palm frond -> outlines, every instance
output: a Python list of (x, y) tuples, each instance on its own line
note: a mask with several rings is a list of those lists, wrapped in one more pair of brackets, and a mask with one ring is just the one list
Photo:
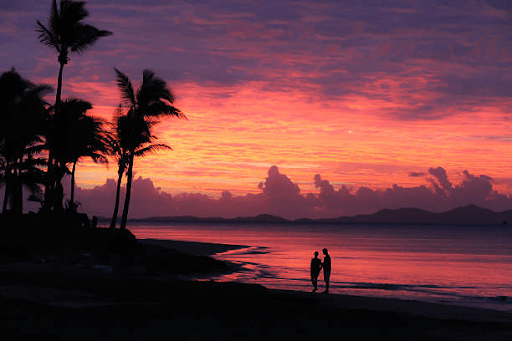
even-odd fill
[(61, 23), (59, 11), (56, 0), (53, 0), (52, 3), (50, 15), (48, 22), (48, 26), (49, 30), (53, 33), (54, 37), (58, 40), (59, 38), (59, 34), (58, 34), (61, 30)]
[(60, 3), (60, 11), (62, 20), (67, 22), (74, 23), (78, 22), (86, 18), (89, 14), (85, 7), (86, 2), (82, 1), (74, 1), (62, 0)]
[(172, 105), (168, 102), (162, 101), (155, 101), (150, 104), (147, 111), (148, 116), (162, 116), (160, 115), (169, 116), (174, 116), (180, 118), (187, 119), (187, 117), (178, 109)]
[(98, 39), (102, 37), (112, 35), (112, 32), (105, 30), (99, 30), (93, 26), (79, 23), (74, 25), (74, 36), (72, 40), (72, 44), (70, 46), (70, 50), (73, 52), (82, 53), (86, 51), (90, 47), (95, 44)]
[(165, 149), (173, 150), (170, 146), (163, 144), (150, 144), (152, 145), (145, 146), (136, 150), (135, 149), (134, 155), (137, 156), (143, 156)]
[(155, 76), (153, 71), (147, 69), (143, 71), (143, 81), (141, 86), (138, 91), (137, 98), (139, 102), (139, 105), (144, 106), (148, 105), (153, 102), (157, 102), (163, 99), (171, 103), (175, 102), (174, 101), (174, 97), (171, 92), (168, 88), (166, 82), (162, 79)]
[(97, 153), (90, 153), (92, 154), (88, 155), (93, 161), (93, 162), (103, 164), (108, 164), (108, 158), (104, 155)]
[(55, 48), (60, 54), (60, 50), (61, 52), (59, 41), (57, 36), (48, 29), (39, 21), (37, 21), (38, 26), (39, 26), (36, 30), (39, 34), (38, 38), (41, 43), (49, 47)]
[(115, 71), (117, 76), (117, 80), (116, 81), (117, 85), (121, 92), (123, 98), (130, 107), (134, 107), (136, 103), (135, 100), (135, 96), (132, 84), (129, 78), (123, 73), (116, 68), (114, 68)]
[(81, 23), (89, 14), (85, 7), (85, 1), (70, 1), (66, 0), (60, 1), (60, 9), (58, 8), (56, 0), (53, 0), (47, 27), (37, 20), (38, 26), (36, 30), (39, 34), (39, 38), (40, 42), (47, 46), (56, 48), (59, 55), (59, 62), (65, 64), (68, 59), (68, 52), (74, 52), (81, 53), (85, 51), (94, 44), (101, 37), (107, 36), (113, 33), (105, 30), (100, 30), (92, 26)]

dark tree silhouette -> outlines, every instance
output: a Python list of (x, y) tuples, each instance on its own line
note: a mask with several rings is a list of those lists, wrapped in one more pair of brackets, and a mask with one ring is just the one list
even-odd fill
[(124, 104), (127, 108), (126, 116), (129, 123), (126, 133), (128, 140), (127, 173), (127, 177), (126, 194), (120, 228), (125, 230), (127, 219), (130, 200), (133, 171), (133, 166), (137, 143), (141, 139), (141, 135), (146, 133), (150, 136), (150, 130), (151, 126), (157, 123), (159, 118), (163, 116), (174, 116), (180, 118), (186, 118), (184, 114), (178, 109), (173, 106), (174, 98), (166, 83), (163, 79), (156, 77), (152, 71), (148, 70), (144, 70), (142, 83), (136, 93), (134, 90), (132, 84), (129, 78), (119, 70), (115, 69), (117, 77), (117, 84), (123, 98)]
[[(77, 2), (64, 0), (60, 1), (60, 8), (57, 7), (56, 0), (53, 0), (50, 15), (47, 26), (45, 26), (39, 21), (37, 21), (39, 35), (39, 39), (41, 43), (56, 50), (58, 55), (59, 68), (55, 107), (55, 113), (59, 113), (61, 101), (63, 70), (68, 61), (70, 53), (83, 53), (96, 43), (99, 38), (111, 35), (111, 31), (100, 30), (81, 21), (89, 15), (85, 8), (85, 2)], [(56, 201), (51, 199), (57, 187), (61, 187), (61, 183), (47, 183), (45, 190), (45, 209), (50, 210), (53, 208), (49, 201)], [(49, 149), (48, 166), (48, 173), (53, 173), (53, 151)], [(60, 178), (57, 176), (50, 175), (48, 179), (55, 179)], [(62, 207), (62, 203), (58, 206)]]
[(11, 70), (0, 75), (0, 103), (2, 103), (2, 110), (0, 110), (0, 182), (5, 185), (5, 193), (2, 212), (6, 213), (8, 205), (12, 213), (21, 214), (23, 210), (23, 201), (22, 190), (23, 186), (29, 188), (32, 194), (32, 200), (42, 193), (39, 186), (43, 181), (43, 171), (38, 167), (45, 163), (42, 159), (36, 157), (43, 149), (43, 138), (45, 122), (48, 112), (48, 105), (42, 97), (52, 89), (48, 85), (37, 86), (21, 77), (15, 70)]
[[(71, 174), (71, 192), (67, 207), (71, 211), (75, 212), (77, 207), (74, 198), (76, 165), (80, 158), (85, 157), (90, 157), (94, 162), (107, 163), (107, 141), (101, 120), (86, 114), (88, 110), (92, 109), (92, 105), (88, 102), (78, 99), (71, 99), (62, 102), (60, 111), (53, 116), (53, 125), (52, 134), (48, 135), (47, 142), (48, 148), (54, 151), (55, 164), (56, 162), (54, 175), (60, 178), (54, 179), (55, 183), (60, 183), (65, 173)], [(62, 202), (63, 198), (63, 194), (60, 187), (57, 192), (56, 198), (58, 202)], [(69, 164), (72, 168), (71, 173), (68, 169)]]
[[(120, 108), (115, 118), (113, 125), (113, 131), (110, 135), (109, 143), (110, 149), (110, 154), (116, 157), (118, 165), (118, 176), (116, 190), (116, 196), (114, 209), (110, 225), (110, 228), (115, 228), (117, 220), (120, 201), (120, 194), (122, 178), (128, 167), (130, 151), (133, 149), (135, 157), (141, 156), (142, 157), (150, 153), (163, 149), (173, 149), (165, 144), (156, 144), (151, 142), (157, 138), (150, 134), (151, 125), (155, 122), (147, 121), (142, 121), (135, 122), (134, 116), (123, 116)], [(133, 131), (138, 131), (132, 135)]]

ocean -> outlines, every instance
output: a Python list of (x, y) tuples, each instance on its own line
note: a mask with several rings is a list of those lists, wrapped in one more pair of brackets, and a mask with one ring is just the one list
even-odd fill
[[(133, 224), (128, 226), (137, 238), (149, 238), (242, 245), (246, 247), (214, 255), (216, 259), (225, 260), (241, 265), (244, 270), (233, 274), (204, 278), (219, 281), (235, 281), (249, 283), (257, 283), (269, 288), (296, 290), (310, 292), (312, 288), (309, 272), (310, 259), (317, 250), (322, 258), (322, 248), (327, 248), (332, 259), (332, 270), (329, 292), (334, 293), (364, 296), (393, 298), (512, 311), (512, 228), (505, 226), (419, 226), (389, 225), (255, 224), (173, 224)], [(323, 274), (319, 276), (319, 292), (324, 290)]]

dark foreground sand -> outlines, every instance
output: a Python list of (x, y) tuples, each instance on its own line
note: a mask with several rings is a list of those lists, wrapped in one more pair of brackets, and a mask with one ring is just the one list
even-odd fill
[[(341, 340), (512, 340), (512, 313), (396, 300), (272, 290), (256, 285), (185, 281), (175, 277), (109, 273), (100, 269), (89, 269), (29, 262), (10, 262), (3, 262), (0, 271), (0, 336), (2, 340), (32, 340), (38, 338), (61, 340), (150, 340), (164, 339), (205, 340), (316, 340), (324, 339)], [(169, 242), (165, 246), (173, 245), (194, 254), (202, 255), (238, 247), (212, 244)]]

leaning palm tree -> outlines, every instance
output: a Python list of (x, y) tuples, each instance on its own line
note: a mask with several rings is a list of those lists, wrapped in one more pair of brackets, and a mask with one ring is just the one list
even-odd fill
[[(110, 154), (116, 157), (118, 165), (118, 176), (116, 190), (115, 204), (110, 226), (111, 229), (115, 228), (117, 221), (120, 199), (120, 194), (122, 178), (128, 167), (129, 155), (129, 151), (133, 148), (135, 157), (144, 156), (150, 153), (163, 149), (173, 149), (165, 144), (155, 144), (150, 142), (157, 137), (151, 136), (150, 131), (152, 122), (143, 121), (138, 127), (131, 127), (134, 123), (134, 118), (129, 116), (123, 116), (119, 110), (112, 125), (114, 130), (109, 136), (109, 144)], [(136, 129), (140, 130), (133, 139), (130, 133)]]
[[(63, 70), (68, 61), (70, 53), (82, 53), (95, 44), (98, 39), (102, 37), (111, 35), (111, 31), (100, 30), (95, 27), (82, 22), (89, 14), (85, 9), (85, 2), (79, 2), (64, 0), (60, 0), (60, 10), (57, 6), (56, 0), (53, 0), (50, 15), (47, 26), (43, 25), (40, 21), (37, 21), (39, 35), (39, 39), (41, 43), (56, 50), (58, 55), (59, 68), (55, 107), (55, 113), (59, 113), (61, 101)], [(54, 195), (55, 187), (59, 187), (60, 183), (47, 183), (45, 193), (45, 203), (47, 207), (51, 199), (50, 196)], [(49, 149), (48, 173), (53, 173), (53, 151)], [(58, 178), (50, 174), (49, 178)]]
[(40, 166), (43, 162), (42, 159), (35, 157), (43, 150), (43, 128), (47, 113), (47, 104), (42, 98), (51, 88), (45, 85), (37, 86), (21, 77), (15, 70), (11, 70), (0, 75), (0, 102), (2, 106), (0, 113), (0, 164), (1, 181), (5, 186), (5, 191), (3, 207), (4, 213), (9, 205), (12, 213), (22, 214), (23, 208), (22, 187), (28, 187), (34, 194), (39, 191), (38, 184), (42, 183)]
[(174, 98), (166, 83), (163, 79), (156, 77), (152, 71), (148, 70), (144, 70), (142, 83), (136, 93), (129, 78), (119, 70), (115, 69), (117, 77), (117, 84), (121, 92), (125, 105), (128, 110), (126, 115), (130, 123), (126, 132), (128, 141), (127, 176), (126, 194), (121, 221), (120, 228), (125, 230), (130, 202), (131, 189), (133, 174), (133, 166), (136, 148), (141, 135), (146, 133), (150, 135), (150, 127), (158, 122), (158, 119), (163, 116), (174, 116), (180, 118), (186, 118), (184, 114), (178, 109), (173, 106)]

